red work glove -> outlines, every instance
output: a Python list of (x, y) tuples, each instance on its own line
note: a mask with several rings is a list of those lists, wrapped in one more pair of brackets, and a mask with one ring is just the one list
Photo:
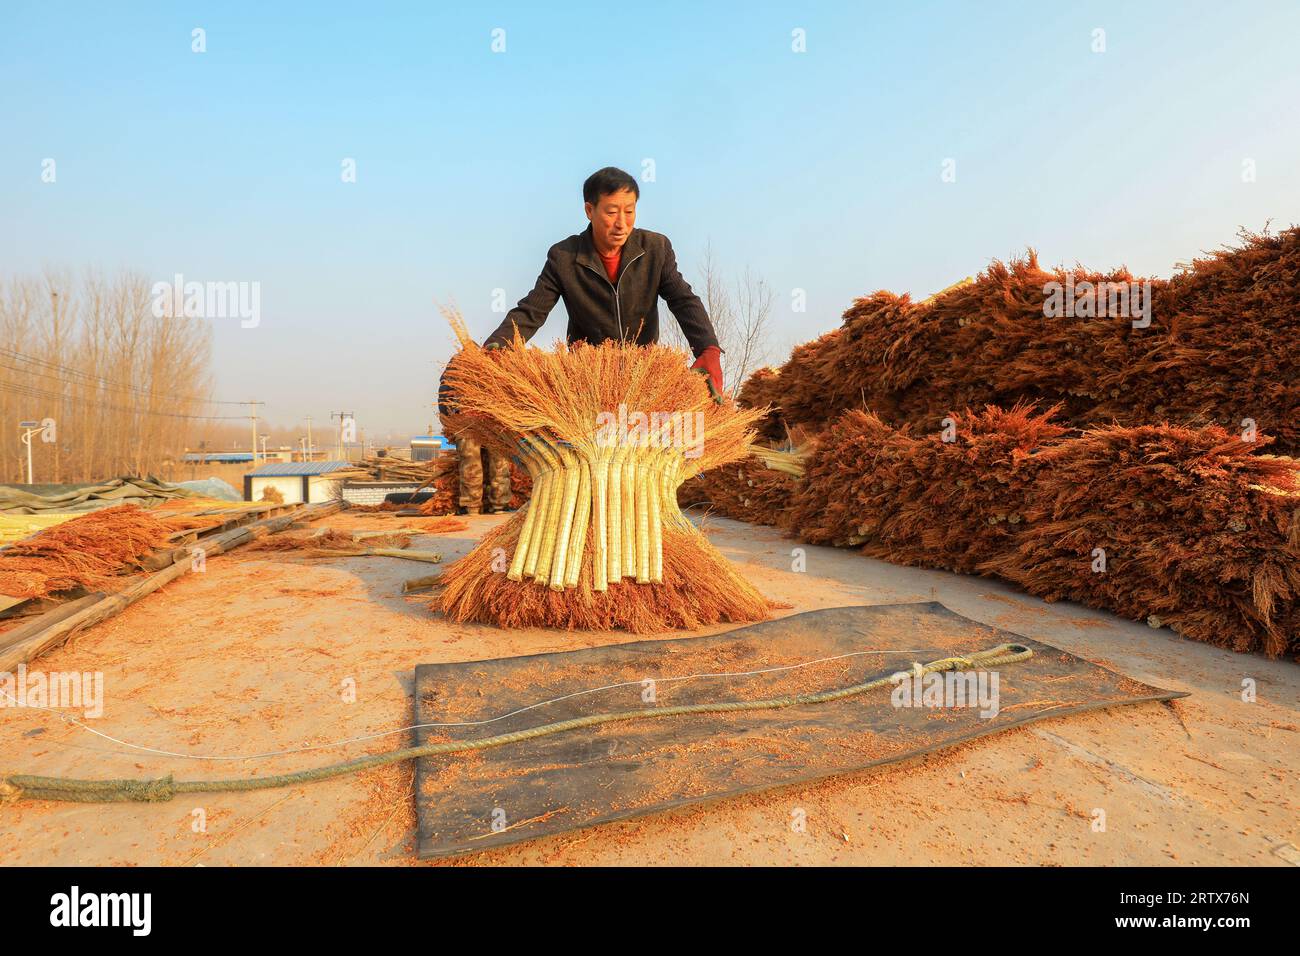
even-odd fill
[(723, 404), (723, 377), (720, 360), (722, 352), (718, 346), (712, 345), (705, 348), (697, 358), (691, 369), (696, 370), (706, 375), (710, 392), (716, 403)]

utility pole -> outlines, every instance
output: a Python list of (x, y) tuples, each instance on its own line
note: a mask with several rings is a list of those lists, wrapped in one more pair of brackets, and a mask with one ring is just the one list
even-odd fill
[(338, 460), (347, 460), (344, 451), (344, 422), (347, 420), (354, 420), (355, 413), (350, 411), (342, 411), (337, 413), (331, 412), (331, 418), (339, 418), (338, 439)]
[(258, 415), (257, 414), (257, 407), (263, 402), (253, 401), (239, 403), (251, 406), (250, 416), (252, 440), (252, 463), (255, 468), (257, 464), (257, 447), (258, 443), (257, 426)]
[[(53, 322), (52, 327), (57, 341), (59, 326), (59, 315), (58, 304), (59, 292), (51, 288), (52, 318)], [(53, 450), (54, 468), (54, 482), (61, 482), (61, 462), (58, 443), (55, 441)], [(28, 484), (32, 483), (30, 466), (31, 446), (29, 440), (28, 445), (29, 471)], [(61, 411), (56, 413), (62, 415)]]
[(307, 415), (306, 420), (307, 430), (305, 461), (310, 461), (314, 459), (313, 451), (311, 425), (312, 417)]

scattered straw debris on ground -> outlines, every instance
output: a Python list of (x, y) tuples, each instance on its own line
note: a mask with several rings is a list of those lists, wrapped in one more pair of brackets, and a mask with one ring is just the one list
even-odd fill
[(411, 535), (399, 531), (359, 536), (353, 532), (326, 528), (305, 534), (289, 534), (283, 533), (264, 537), (250, 544), (246, 550), (279, 552), (306, 551), (360, 552), (369, 548), (389, 548), (398, 549), (410, 547)]

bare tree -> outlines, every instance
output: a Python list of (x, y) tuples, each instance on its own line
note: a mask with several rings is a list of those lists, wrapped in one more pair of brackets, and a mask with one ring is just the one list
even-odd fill
[[(769, 323), (774, 297), (771, 287), (747, 267), (732, 289), (728, 288), (710, 243), (706, 248), (700, 271), (700, 287), (697, 291), (708, 313), (723, 354), (722, 363), (725, 390), (734, 397), (749, 374), (767, 362), (770, 356)], [(676, 321), (661, 322), (661, 340), (665, 345), (686, 350), (690, 348)]]
[(173, 463), (210, 423), (210, 330), (202, 319), (154, 315), (150, 283), (143, 275), (125, 274), (109, 279), (91, 272), (79, 280), (68, 274), (52, 272), (40, 277), (14, 277), (0, 283), (0, 481), (26, 482), (26, 448), (21, 441), (20, 420), (46, 424), (31, 444), (34, 469), (39, 480), (59, 482), (94, 480), (126, 474), (155, 473), (167, 478)]
[(731, 346), (725, 356), (724, 372), (728, 390), (733, 398), (737, 396), (743, 383), (750, 373), (769, 362), (770, 354), (769, 324), (775, 293), (765, 280), (754, 276), (747, 266), (737, 285), (737, 297), (738, 303)]

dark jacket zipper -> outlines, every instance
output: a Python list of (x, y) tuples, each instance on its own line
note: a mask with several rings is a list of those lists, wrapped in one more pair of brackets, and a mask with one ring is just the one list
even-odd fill
[[(621, 279), (626, 273), (631, 264), (644, 255), (644, 249), (635, 256), (624, 265), (618, 279), (618, 283), (611, 283), (608, 279), (607, 274), (601, 273), (601, 277), (605, 278), (607, 283), (610, 287), (614, 294), (616, 309), (616, 321), (618, 326), (620, 343), (625, 341), (623, 329), (621, 322), (621, 306), (619, 295), (618, 287), (621, 283)], [(590, 270), (593, 267), (587, 266)]]

